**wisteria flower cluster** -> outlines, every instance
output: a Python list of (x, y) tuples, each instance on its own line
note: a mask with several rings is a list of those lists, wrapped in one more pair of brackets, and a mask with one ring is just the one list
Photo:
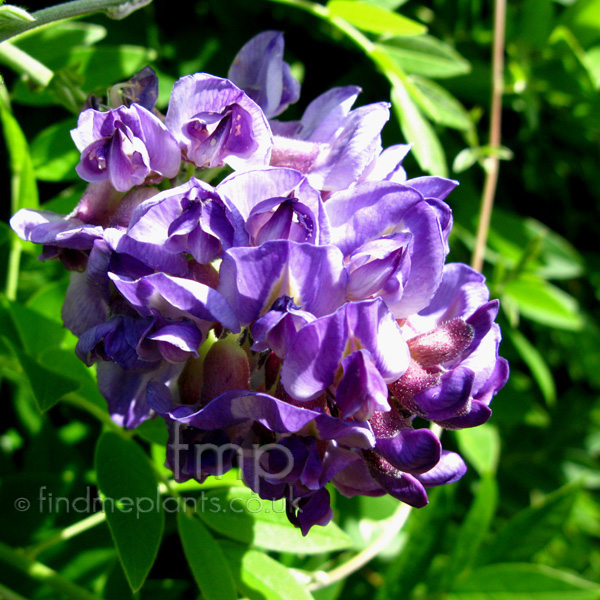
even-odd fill
[[(479, 426), (490, 417), (489, 403), (508, 378), (508, 363), (499, 355), (498, 301), (491, 301), (483, 276), (463, 264), (445, 264), (453, 214), (444, 200), (458, 182), (438, 177), (408, 178), (401, 164), (410, 147), (403, 144), (382, 150), (380, 132), (389, 117), (389, 105), (383, 102), (352, 109), (360, 89), (352, 86), (331, 89), (311, 102), (298, 122), (275, 119), (299, 97), (300, 87), (283, 58), (283, 36), (269, 30), (254, 37), (238, 53), (226, 79), (199, 72), (176, 81), (165, 116), (156, 111), (157, 78), (149, 67), (110, 91), (107, 105), (92, 97), (71, 135), (82, 156), (76, 172), (90, 184), (72, 215), (64, 216), (45, 211), (21, 210), (10, 222), (21, 238), (43, 245), (42, 259), (59, 258), (72, 274), (62, 313), (65, 326), (79, 338), (75, 352), (88, 365), (97, 364), (98, 383), (116, 423), (131, 429), (150, 418), (164, 418), (171, 434), (166, 460), (178, 480), (202, 480), (239, 465), (249, 486), (264, 499), (285, 499), (288, 517), (305, 535), (314, 524), (324, 525), (332, 518), (328, 482), (345, 495), (390, 495), (417, 508), (427, 504), (426, 488), (457, 481), (466, 469), (458, 454), (445, 451), (430, 428), (414, 428), (417, 416), (451, 429)], [(204, 181), (217, 169), (231, 173), (214, 186)]]

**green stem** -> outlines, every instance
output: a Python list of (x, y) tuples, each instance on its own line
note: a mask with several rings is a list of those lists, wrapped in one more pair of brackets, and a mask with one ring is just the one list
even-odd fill
[(149, 4), (152, 0), (75, 0), (34, 12), (30, 15), (36, 20), (32, 21), (13, 21), (3, 24), (0, 28), (0, 42), (35, 28), (59, 21), (81, 17), (96, 13), (103, 12), (113, 18), (123, 18), (135, 10)]
[(57, 544), (70, 539), (98, 525), (106, 520), (106, 515), (103, 511), (95, 513), (72, 525), (67, 527), (48, 539), (36, 545), (26, 549), (26, 553), (29, 558), (33, 559), (40, 553)]
[(53, 71), (16, 46), (8, 42), (0, 43), (0, 62), (11, 68), (18, 73), (26, 75), (36, 84), (42, 87), (46, 87), (50, 82), (54, 75)]
[(110, 415), (97, 405), (77, 394), (71, 393), (62, 398), (62, 402), (67, 403), (88, 413), (100, 421), (110, 429), (128, 438), (135, 434), (124, 429), (118, 425), (111, 419)]
[(21, 242), (15, 237), (12, 241), (8, 260), (5, 293), (8, 300), (15, 301), (17, 296), (18, 285), (20, 269), (20, 260), (22, 249)]
[(100, 598), (85, 589), (61, 576), (60, 574), (47, 566), (28, 557), (21, 551), (10, 547), (0, 541), (0, 560), (18, 570), (34, 580), (52, 587), (66, 596), (75, 600), (100, 600)]

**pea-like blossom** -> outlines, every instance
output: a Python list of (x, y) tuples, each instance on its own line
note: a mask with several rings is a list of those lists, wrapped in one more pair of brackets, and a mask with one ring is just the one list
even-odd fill
[[(409, 178), (402, 164), (410, 145), (381, 148), (381, 130), (390, 115), (387, 102), (352, 108), (361, 90), (353, 86), (333, 88), (310, 102), (299, 121), (274, 120), (299, 96), (299, 87), (283, 58), (283, 37), (269, 30), (251, 39), (234, 59), (229, 80), (202, 73), (186, 76), (175, 83), (164, 124), (154, 107), (156, 85), (154, 73), (145, 70), (116, 90), (129, 104), (103, 112), (91, 109), (83, 111), (72, 137), (83, 156), (77, 172), (90, 184), (73, 213), (61, 216), (44, 210), (20, 210), (10, 222), (20, 238), (43, 245), (42, 259), (59, 258), (72, 273), (62, 313), (65, 325), (78, 337), (76, 353), (87, 366), (97, 366), (98, 385), (114, 421), (130, 430), (151, 417), (163, 420), (170, 436), (165, 461), (177, 481), (206, 479), (238, 466), (248, 486), (264, 500), (285, 500), (288, 519), (306, 535), (313, 526), (324, 525), (333, 518), (329, 483), (345, 496), (386, 494), (417, 508), (428, 504), (427, 488), (456, 482), (467, 468), (459, 454), (445, 450), (435, 433), (421, 425), (423, 418), (450, 430), (478, 426), (491, 417), (490, 401), (508, 380), (508, 363), (499, 354), (498, 301), (491, 298), (483, 276), (464, 264), (446, 264), (453, 221), (447, 198), (459, 182), (436, 176)], [(213, 185), (203, 180), (203, 171), (226, 165), (236, 169)], [(191, 169), (179, 172), (181, 160)]]
[(181, 156), (176, 140), (161, 121), (154, 114), (138, 104), (133, 103), (128, 107), (123, 106), (103, 112), (90, 108), (81, 113), (76, 128), (71, 133), (74, 142), (81, 154), (81, 160), (75, 169), (80, 177), (86, 181), (95, 182), (108, 180), (117, 191), (126, 192), (135, 186), (159, 181), (165, 177), (172, 178), (179, 172)]

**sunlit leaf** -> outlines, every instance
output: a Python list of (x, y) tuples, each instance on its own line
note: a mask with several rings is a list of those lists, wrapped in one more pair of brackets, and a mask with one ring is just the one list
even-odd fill
[(470, 73), (470, 64), (455, 50), (449, 45), (431, 36), (420, 36), (418, 37), (399, 37), (388, 39), (377, 45), (378, 49), (383, 51), (399, 64), (401, 68), (410, 74), (415, 74), (435, 78), (447, 78)]
[(342, 18), (361, 30), (377, 34), (410, 36), (423, 34), (428, 30), (425, 26), (397, 13), (376, 5), (358, 0), (331, 0), (326, 4), (332, 16)]
[(541, 391), (546, 401), (550, 405), (556, 404), (556, 388), (553, 375), (542, 354), (519, 330), (513, 329), (509, 329), (508, 334), (515, 347), (529, 368)]
[(70, 130), (76, 127), (76, 120), (72, 118), (52, 125), (41, 132), (33, 139), (31, 146), (31, 155), (37, 179), (44, 181), (75, 181), (80, 179), (75, 170), (75, 166), (79, 163), (80, 153), (75, 146), (70, 135)]
[(506, 283), (503, 288), (503, 293), (517, 304), (522, 315), (542, 324), (561, 329), (578, 330), (583, 326), (583, 320), (576, 300), (564, 291), (535, 276), (523, 274), (517, 278)]
[(522, 564), (499, 564), (481, 568), (471, 572), (460, 581), (451, 592), (444, 596), (446, 600), (596, 600), (600, 591), (600, 586), (569, 573), (550, 568), (542, 565)]
[(477, 471), (481, 476), (494, 474), (496, 471), (500, 454), (500, 437), (496, 427), (488, 423), (478, 427), (459, 430), (455, 432), (461, 453), (467, 460)]
[(447, 176), (447, 167), (444, 152), (438, 137), (430, 123), (425, 119), (403, 85), (399, 84), (392, 89), (392, 99), (393, 107), (398, 119), (407, 142), (413, 144), (412, 151), (423, 170), (442, 176)]
[(264, 553), (229, 542), (220, 542), (232, 572), (238, 583), (238, 588), (243, 595), (251, 600), (311, 600), (312, 597), (305, 586), (299, 583), (291, 574), (288, 569)]
[(418, 93), (411, 93), (412, 96), (419, 106), (431, 120), (442, 125), (456, 129), (463, 130), (467, 130), (473, 126), (466, 109), (460, 104), (461, 103), (442, 87), (433, 81), (417, 76), (411, 76), (410, 81)]

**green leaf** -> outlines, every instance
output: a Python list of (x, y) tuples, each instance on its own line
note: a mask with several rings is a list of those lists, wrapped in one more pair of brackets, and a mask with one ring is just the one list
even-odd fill
[(458, 173), (465, 171), (475, 164), (480, 157), (480, 151), (476, 148), (465, 148), (457, 154), (453, 162), (452, 167), (453, 172)]
[(485, 563), (530, 560), (533, 555), (541, 550), (555, 537), (560, 534), (569, 515), (580, 490), (579, 485), (569, 484), (553, 492), (545, 497), (543, 501), (520, 512), (510, 519), (495, 537), (491, 540), (488, 549), (480, 555)]
[(522, 217), (499, 209), (494, 209), (488, 240), (489, 246), (500, 254), (502, 261), (512, 268), (520, 264), (522, 270), (533, 272), (543, 279), (569, 279), (581, 276), (584, 270), (582, 257), (576, 249), (565, 239), (535, 219)]
[(439, 544), (445, 532), (453, 506), (453, 496), (455, 488), (449, 486), (436, 489), (429, 493), (430, 505), (412, 512), (406, 526), (408, 540), (398, 556), (390, 563), (384, 574), (384, 582), (376, 594), (376, 600), (388, 600), (392, 598), (404, 599), (410, 598), (412, 589), (421, 581), (436, 553), (439, 549)]
[(556, 404), (556, 389), (553, 375), (542, 354), (520, 331), (513, 329), (509, 329), (508, 334), (510, 339), (522, 358), (529, 368), (544, 397), (549, 406)]
[(522, 315), (542, 324), (558, 329), (577, 330), (582, 328), (583, 320), (579, 312), (578, 303), (573, 297), (547, 282), (533, 275), (522, 274), (517, 278), (506, 283), (503, 288), (503, 292), (508, 298), (516, 303)]
[(358, 0), (331, 0), (326, 4), (330, 15), (341, 18), (363, 31), (377, 34), (411, 36), (424, 34), (428, 30), (425, 26), (401, 15), (376, 5)]
[(314, 554), (350, 548), (351, 539), (332, 522), (325, 527), (314, 527), (306, 537), (287, 520), (284, 500), (273, 502), (261, 499), (248, 488), (231, 488), (207, 493), (202, 497), (206, 499), (197, 513), (207, 525), (216, 531), (234, 540), (269, 550), (286, 551), (302, 554)]
[(52, 281), (44, 285), (31, 295), (26, 304), (27, 307), (42, 315), (46, 318), (57, 323), (62, 328), (61, 310), (63, 305), (68, 284), (68, 279), (64, 279), (56, 281)]
[(410, 74), (415, 74), (433, 78), (448, 78), (470, 73), (470, 64), (455, 50), (449, 45), (431, 36), (421, 36), (417, 37), (398, 37), (387, 40), (383, 43), (377, 45), (378, 49), (386, 53), (391, 58), (405, 71)]
[(600, 46), (595, 46), (587, 51), (585, 55), (584, 62), (589, 74), (590, 78), (592, 81), (596, 90), (600, 90)]
[(470, 129), (473, 125), (468, 113), (461, 103), (442, 87), (431, 80), (416, 76), (411, 76), (409, 79), (413, 85), (409, 88), (409, 92), (413, 98), (428, 117), (435, 122), (448, 127), (464, 131)]
[(178, 529), (186, 558), (203, 597), (207, 600), (237, 600), (236, 585), (221, 548), (203, 524), (196, 518), (187, 515), (181, 510), (177, 516)]
[(482, 544), (488, 532), (496, 511), (498, 496), (498, 487), (493, 476), (489, 474), (483, 476), (478, 485), (474, 500), (454, 539), (454, 545), (450, 555), (450, 563), (445, 567), (446, 579), (443, 588), (448, 589), (460, 573), (469, 569), (476, 561)]
[(66, 66), (72, 68), (77, 73), (83, 77), (86, 91), (105, 87), (128, 79), (134, 74), (156, 58), (156, 54), (154, 50), (138, 46), (125, 45), (107, 46), (77, 47), (71, 49)]
[(66, 336), (66, 331), (56, 320), (52, 320), (18, 302), (6, 304), (13, 322), (19, 333), (19, 337), (24, 350), (33, 358), (37, 359), (44, 353), (50, 349), (59, 348), (63, 342)]
[(78, 382), (43, 366), (24, 352), (19, 349), (14, 349), (17, 355), (24, 372), (28, 379), (37, 405), (40, 411), (44, 412), (48, 410), (63, 398), (67, 394), (79, 389), (80, 385)]
[(40, 132), (33, 140), (31, 146), (31, 155), (36, 177), (43, 181), (75, 181), (79, 179), (75, 169), (80, 159), (80, 153), (75, 146), (69, 132), (77, 125), (74, 119), (69, 119), (54, 124)]
[(83, 22), (67, 21), (54, 23), (49, 27), (34, 29), (20, 35), (14, 43), (21, 49), (45, 64), (59, 60), (63, 60), (73, 47), (92, 45), (106, 37), (107, 31), (104, 26)]
[(38, 208), (39, 204), (38, 192), (31, 158), (27, 141), (19, 125), (0, 95), (0, 120), (2, 124), (3, 132), (9, 155), (12, 180), (12, 189), (11, 210), (12, 214), (23, 208)]
[(581, 45), (585, 48), (600, 38), (600, 0), (578, 0), (565, 10), (562, 14), (559, 22), (569, 28)]
[(243, 595), (251, 600), (310, 600), (313, 598), (304, 585), (300, 584), (291, 574), (288, 569), (264, 553), (229, 542), (224, 541), (220, 544), (230, 565), (234, 577), (237, 581), (239, 590)]
[(444, 152), (439, 139), (432, 126), (423, 116), (409, 95), (406, 88), (399, 83), (392, 88), (392, 97), (393, 107), (401, 126), (406, 141), (413, 144), (412, 150), (422, 170), (444, 177), (447, 175), (447, 167)]
[(496, 427), (488, 423), (478, 427), (459, 430), (455, 432), (457, 440), (461, 453), (476, 470), (482, 476), (495, 474), (497, 467), (500, 454), (500, 437)]
[(109, 430), (101, 436), (97, 444), (95, 462), (99, 487), (105, 497), (103, 505), (106, 512), (107, 521), (122, 565), (131, 588), (134, 592), (141, 588), (156, 558), (162, 535), (164, 523), (164, 512), (153, 471), (146, 456), (137, 443)]
[(390, 11), (394, 11), (401, 6), (409, 0), (364, 0), (366, 3), (374, 5)]
[(165, 447), (168, 441), (168, 432), (166, 424), (164, 420), (160, 418), (156, 418), (154, 419), (150, 419), (145, 421), (135, 429), (135, 432), (148, 442)]
[[(540, 565), (524, 564), (500, 564), (481, 568), (471, 572), (458, 583), (452, 592), (443, 597), (447, 600), (597, 600), (600, 593), (600, 587), (596, 584), (568, 573)], [(517, 543), (518, 538), (514, 538), (513, 543)]]

